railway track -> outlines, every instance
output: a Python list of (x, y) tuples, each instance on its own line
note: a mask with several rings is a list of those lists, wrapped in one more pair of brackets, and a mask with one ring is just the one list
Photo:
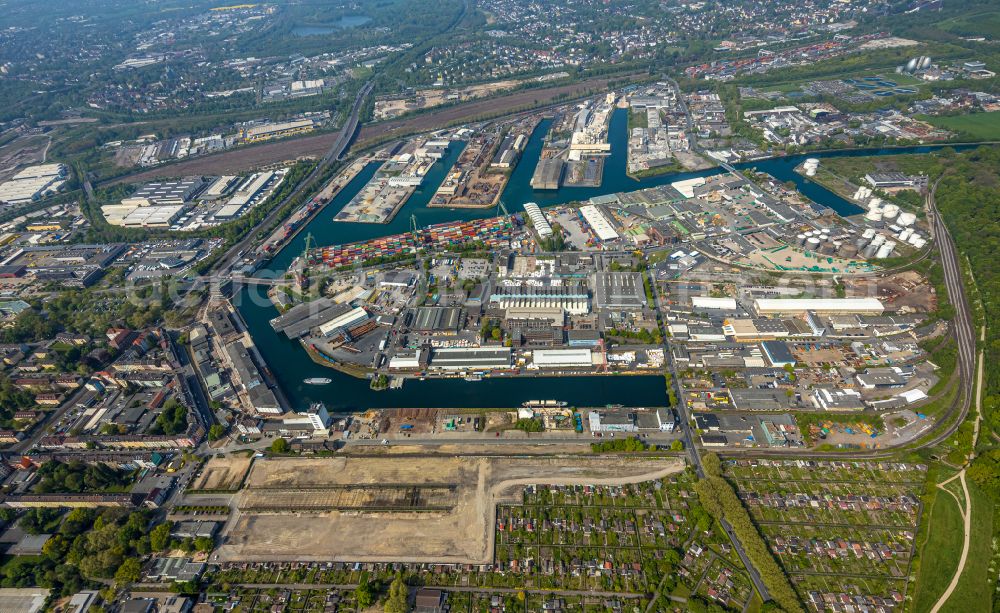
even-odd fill
[(938, 422), (948, 424), (928, 438), (915, 442), (909, 441), (875, 450), (826, 452), (812, 453), (796, 449), (746, 450), (725, 449), (719, 451), (719, 455), (727, 457), (804, 457), (826, 459), (877, 459), (892, 456), (902, 450), (934, 447), (952, 436), (966, 419), (971, 406), (975, 382), (976, 342), (972, 322), (972, 316), (965, 290), (958, 253), (953, 240), (935, 204), (935, 192), (941, 179), (937, 180), (926, 196), (926, 206), (932, 234), (936, 240), (940, 254), (948, 296), (955, 309), (955, 316), (950, 325), (951, 333), (955, 336), (958, 349), (957, 377), (960, 388), (959, 393)]

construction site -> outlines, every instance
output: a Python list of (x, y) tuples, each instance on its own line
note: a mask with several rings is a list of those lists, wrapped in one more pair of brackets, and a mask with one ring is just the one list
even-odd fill
[(562, 458), (440, 457), (389, 456), (385, 457), (277, 458), (256, 460), (241, 492), (234, 497), (234, 511), (223, 533), (217, 557), (222, 562), (303, 561), (446, 563), (486, 564), (493, 562), (496, 505), (520, 502), (524, 485), (623, 485), (661, 479), (684, 469), (684, 461), (670, 458), (582, 457)]

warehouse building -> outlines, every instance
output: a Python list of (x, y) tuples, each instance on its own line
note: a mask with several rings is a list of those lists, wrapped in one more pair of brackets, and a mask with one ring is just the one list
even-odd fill
[(705, 309), (736, 310), (737, 304), (735, 298), (725, 297), (693, 296), (691, 299), (693, 309)]
[[(319, 333), (325, 337), (329, 337), (340, 331), (345, 330), (365, 321), (370, 317), (365, 309), (361, 307), (352, 308), (348, 307), (346, 311), (336, 315), (324, 323), (320, 324), (318, 328)], [(345, 307), (348, 305), (340, 305), (339, 306)]]
[(415, 331), (429, 333), (457, 333), (463, 323), (463, 310), (459, 307), (447, 307), (436, 306), (432, 307), (418, 307), (411, 310), (411, 321), (410, 328)]
[(646, 300), (642, 274), (637, 272), (603, 272), (596, 275), (594, 292), (597, 307), (613, 309), (642, 309), (646, 304)]
[(533, 352), (533, 365), (538, 368), (554, 368), (585, 367), (589, 368), (593, 366), (593, 354), (590, 348), (571, 348), (569, 349), (538, 349)]
[(830, 411), (859, 411), (864, 409), (864, 404), (859, 393), (855, 390), (837, 389), (816, 389), (812, 395), (812, 403), (817, 408)]
[(546, 238), (553, 235), (553, 231), (549, 223), (538, 205), (534, 202), (524, 203), (524, 209), (536, 232), (540, 238)]
[(512, 352), (510, 348), (502, 347), (483, 347), (479, 348), (467, 347), (459, 347), (457, 348), (436, 348), (432, 350), (429, 365), (431, 369), (454, 371), (504, 369), (510, 368), (512, 361)]
[(42, 198), (59, 190), (68, 178), (68, 168), (61, 164), (44, 164), (28, 167), (15, 174), (7, 181), (0, 184), (0, 202), (12, 204), (20, 204)]
[(314, 126), (313, 121), (308, 119), (294, 121), (271, 123), (249, 127), (242, 131), (242, 136), (245, 142), (257, 142), (270, 139), (283, 137), (308, 132), (312, 130)]
[(797, 298), (783, 299), (758, 298), (754, 300), (754, 310), (760, 315), (800, 315), (810, 311), (821, 314), (852, 314), (881, 315), (884, 310), (883, 304), (877, 298), (841, 298), (801, 299)]
[(561, 158), (547, 158), (539, 161), (533, 174), (530, 184), (533, 189), (544, 190), (555, 190), (559, 189), (565, 163)]
[(760, 344), (764, 353), (771, 365), (778, 368), (784, 368), (788, 366), (794, 367), (797, 363), (787, 343), (779, 341), (766, 341)]
[(594, 205), (587, 205), (580, 208), (580, 214), (599, 240), (606, 242), (615, 240), (619, 238), (619, 234), (615, 230), (604, 214)]

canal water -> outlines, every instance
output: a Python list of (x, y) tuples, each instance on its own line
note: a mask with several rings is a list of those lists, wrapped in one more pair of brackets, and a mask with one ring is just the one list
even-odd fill
[[(460, 407), (481, 408), (519, 406), (524, 400), (543, 399), (565, 400), (574, 406), (599, 406), (618, 403), (627, 406), (663, 406), (667, 401), (663, 376), (487, 378), (478, 382), (450, 379), (407, 380), (402, 390), (370, 391), (368, 382), (313, 363), (299, 344), (275, 333), (268, 322), (278, 314), (267, 298), (265, 289), (254, 287), (236, 295), (237, 308), (245, 320), (257, 346), (294, 408), (301, 411), (313, 402), (322, 401), (330, 410), (361, 410), (369, 408)], [(304, 248), (306, 234), (311, 233), (316, 246), (350, 243), (409, 231), (412, 215), (420, 226), (497, 215), (497, 209), (481, 210), (430, 208), (426, 206), (465, 146), (457, 143), (430, 170), (424, 182), (390, 224), (367, 224), (332, 222), (333, 216), (362, 189), (381, 164), (368, 164), (258, 275), (279, 277)], [(510, 212), (520, 212), (525, 201), (550, 206), (584, 200), (597, 196), (652, 187), (686, 179), (721, 174), (722, 168), (670, 174), (636, 180), (626, 176), (628, 110), (618, 109), (613, 113), (609, 133), (613, 153), (607, 157), (601, 186), (538, 191), (531, 188), (530, 181), (552, 120), (543, 120), (534, 131), (501, 197)], [(781, 181), (792, 181), (806, 197), (845, 216), (862, 212), (861, 208), (802, 176), (794, 170), (807, 157), (829, 158), (933, 152), (941, 145), (900, 148), (839, 151), (798, 155), (733, 165), (738, 169), (754, 168)], [(334, 381), (327, 386), (304, 385), (304, 378), (325, 377)]]

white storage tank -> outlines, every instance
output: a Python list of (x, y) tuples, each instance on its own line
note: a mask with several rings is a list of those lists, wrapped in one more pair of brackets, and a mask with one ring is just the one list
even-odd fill
[(900, 241), (907, 241), (913, 233), (912, 228), (905, 228), (899, 233), (898, 237)]
[(886, 242), (886, 237), (881, 234), (877, 234), (872, 240), (870, 244), (876, 247), (880, 246)]
[(895, 247), (895, 243), (890, 241), (885, 243), (879, 247), (875, 257), (878, 259), (883, 259), (889, 257)]
[(796, 243), (800, 246), (804, 245), (806, 243), (807, 237), (804, 233), (801, 233), (796, 236)]
[(884, 219), (890, 219), (895, 218), (899, 214), (900, 210), (898, 206), (893, 204), (887, 204), (882, 210)]
[(925, 242), (925, 239), (916, 233), (913, 233), (908, 237), (907, 242), (914, 246), (919, 246), (918, 243)]
[(882, 202), (881, 198), (873, 197), (867, 204), (869, 210), (879, 208)]
[(881, 222), (883, 218), (883, 214), (881, 208), (873, 208), (865, 215), (865, 219), (872, 222)]
[(927, 240), (922, 237), (918, 237), (916, 241), (916, 242), (911, 243), (915, 247), (918, 249), (922, 249), (926, 244)]
[(820, 240), (815, 237), (808, 238), (806, 243), (806, 247), (811, 250), (817, 250), (820, 244)]
[(875, 229), (871, 228), (866, 228), (862, 233), (862, 238), (867, 240), (871, 240), (876, 234)]
[(910, 226), (914, 224), (917, 218), (915, 214), (910, 212), (901, 212), (897, 218), (896, 223), (901, 226)]

